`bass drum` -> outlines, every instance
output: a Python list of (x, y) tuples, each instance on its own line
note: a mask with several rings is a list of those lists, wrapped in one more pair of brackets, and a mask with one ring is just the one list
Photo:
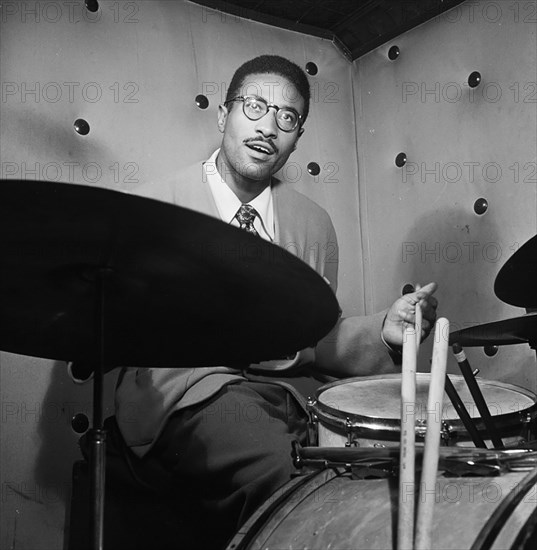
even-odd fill
[[(355, 480), (349, 474), (331, 470), (324, 471), (295, 478), (269, 499), (259, 511), (253, 515), (227, 546), (227, 550), (351, 550), (389, 549), (398, 547), (394, 536), (397, 532), (397, 479)], [(469, 549), (476, 550), (493, 549), (528, 550), (536, 548), (537, 496), (537, 469), (530, 472), (512, 472), (496, 477), (438, 478), (436, 493), (426, 497), (435, 499), (432, 538), (432, 549)]]

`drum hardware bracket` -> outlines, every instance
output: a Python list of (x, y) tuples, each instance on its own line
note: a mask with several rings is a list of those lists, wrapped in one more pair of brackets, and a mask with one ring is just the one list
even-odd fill
[[(302, 458), (299, 451), (294, 457), (294, 463), (297, 468), (301, 469), (305, 468), (309, 472), (317, 470), (340, 469), (351, 474), (353, 480), (382, 479), (396, 476), (398, 469), (398, 461), (396, 457), (381, 459), (368, 458), (356, 459), (351, 462), (318, 458)], [(521, 459), (511, 461), (489, 460), (476, 461), (456, 459), (441, 458), (439, 462), (439, 469), (443, 471), (446, 478), (457, 477), (497, 477), (509, 471), (517, 472), (524, 471), (532, 471), (535, 467), (535, 458)]]
[[(417, 419), (416, 422), (416, 438), (425, 439), (426, 434), (427, 430), (427, 419)], [(441, 421), (441, 440), (447, 444), (452, 436), (452, 427), (445, 421)]]
[(363, 480), (370, 479), (382, 479), (396, 476), (396, 461), (389, 459), (387, 460), (380, 460), (372, 461), (362, 464), (350, 464), (350, 470), (352, 475), (352, 479), (356, 480), (359, 479)]
[(525, 437), (519, 444), (532, 440), (537, 430), (537, 426), (535, 423), (535, 419), (531, 413), (522, 411), (520, 414), (520, 421), (523, 426), (524, 424)]
[[(350, 473), (353, 480), (382, 479), (396, 476), (396, 460), (392, 459), (374, 460), (364, 460), (364, 462), (357, 461), (350, 463), (320, 459), (305, 459), (298, 456), (294, 458), (294, 465), (301, 470), (306, 469), (308, 473), (316, 470), (339, 469), (343, 472)], [(302, 472), (296, 475), (304, 475)]]
[(292, 440), (292, 457), (295, 468), (300, 469), (301, 469), (303, 465), (303, 461), (300, 452), (300, 450), (302, 447), (298, 441), (294, 440), (293, 442)]
[(349, 417), (346, 417), (345, 428), (346, 426), (347, 443), (346, 441), (345, 446), (346, 448), (359, 446), (357, 442), (353, 437), (353, 425)]
[(452, 426), (448, 424), (444, 421), (442, 421), (441, 424), (441, 439), (447, 446), (451, 437), (452, 431)]
[(307, 424), (307, 437), (308, 445), (313, 446), (318, 445), (318, 418), (314, 411), (314, 408), (316, 404), (316, 400), (308, 396), (307, 400), (306, 409), (307, 409), (309, 418)]
[[(331, 468), (339, 468), (343, 467), (346, 469), (350, 468), (351, 464), (346, 462), (325, 460), (325, 458), (303, 458), (302, 451), (303, 446), (296, 440), (292, 442), (292, 457), (294, 466), (300, 470), (306, 468), (311, 471), (314, 470), (323, 470)], [(296, 475), (303, 475), (302, 472)]]
[(397, 459), (394, 457), (384, 457), (380, 458), (366, 457), (350, 461), (328, 459), (320, 457), (318, 458), (304, 458), (302, 455), (302, 447), (298, 441), (292, 441), (292, 456), (294, 465), (298, 469), (306, 468), (310, 471), (314, 470), (337, 469), (341, 469), (345, 472), (351, 473), (352, 479), (379, 479), (391, 477), (396, 475), (397, 467)]
[[(355, 479), (366, 479), (370, 477), (388, 477), (392, 474), (397, 475), (398, 457), (396, 448), (379, 449), (369, 448), (354, 448), (350, 449), (325, 447), (302, 447), (299, 442), (295, 441), (292, 446), (292, 453), (293, 461), (297, 469), (319, 470), (341, 468), (345, 471), (351, 472)], [(446, 448), (439, 460), (439, 469), (445, 472), (446, 477), (488, 476), (493, 477), (511, 471), (530, 471), (537, 468), (537, 451), (519, 450), (515, 449), (496, 452), (480, 452), (476, 449)], [(420, 452), (419, 461), (422, 456)]]
[(503, 467), (497, 460), (493, 463), (482, 462), (464, 461), (444, 458), (439, 461), (439, 468), (443, 470), (446, 477), (493, 477), (498, 476), (507, 468)]
[(427, 423), (425, 419), (418, 419), (417, 421), (416, 419), (415, 434), (416, 438), (423, 439), (421, 440), (425, 439), (425, 437), (427, 430)]

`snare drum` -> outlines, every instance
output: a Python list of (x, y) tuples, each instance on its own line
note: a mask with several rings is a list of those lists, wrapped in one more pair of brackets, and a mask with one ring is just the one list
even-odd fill
[[(348, 473), (338, 473), (334, 470), (325, 470), (320, 472), (295, 478), (271, 497), (246, 523), (231, 541), (226, 550), (300, 550), (387, 549), (396, 548), (395, 539), (398, 509), (397, 482), (393, 479), (356, 480)], [(429, 494), (427, 498), (435, 498), (433, 517), (431, 549), (454, 549), (493, 550), (506, 549), (529, 550), (535, 547), (535, 523), (537, 500), (534, 472), (511, 472), (495, 477), (448, 478), (438, 477), (435, 494)]]
[[(322, 386), (317, 392), (315, 401), (309, 403), (310, 414), (316, 426), (319, 446), (386, 446), (399, 445), (400, 439), (401, 374), (352, 378)], [(498, 434), (506, 446), (518, 445), (535, 437), (535, 419), (537, 415), (537, 396), (530, 391), (514, 385), (489, 380), (477, 379), (479, 386), (493, 418)], [(445, 393), (441, 412), (442, 424), (442, 445), (473, 446), (472, 440), (446, 394)], [(422, 444), (426, 431), (427, 402), (430, 373), (416, 373), (416, 441)], [(486, 431), (475, 403), (462, 376), (458, 375), (448, 375), (471, 416), (475, 420), (477, 428), (485, 438)]]

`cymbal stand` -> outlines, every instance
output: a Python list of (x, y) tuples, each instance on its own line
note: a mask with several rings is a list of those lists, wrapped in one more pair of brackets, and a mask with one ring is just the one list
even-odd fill
[[(531, 349), (533, 349), (536, 353), (537, 356), (537, 334), (534, 334), (534, 337), (529, 339), (528, 343)], [(525, 308), (526, 314), (535, 313), (537, 312), (537, 307), (527, 307)]]
[(497, 432), (495, 425), (487, 405), (480, 389), (476, 381), (470, 365), (467, 359), (463, 349), (457, 342), (452, 346), (454, 354), (470, 392), (477, 406), (479, 413), (482, 418), (489, 436), (495, 448), (504, 449), (503, 443)]
[(472, 440), (475, 446), (479, 448), (487, 448), (486, 444), (480, 434), (473, 420), (468, 412), (457, 391), (447, 373), (445, 376), (445, 391), (450, 399), (453, 406), (457, 412)]
[(103, 384), (105, 364), (105, 311), (106, 281), (111, 269), (102, 267), (96, 271), (95, 340), (95, 350), (96, 348), (93, 395), (93, 428), (89, 431), (90, 453), (90, 493), (91, 507), (90, 522), (91, 544), (92, 550), (103, 550), (104, 530), (105, 467), (106, 455), (106, 432), (103, 427)]

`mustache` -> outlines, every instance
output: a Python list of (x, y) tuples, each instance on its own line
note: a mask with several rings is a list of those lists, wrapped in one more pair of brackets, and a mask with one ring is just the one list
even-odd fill
[(272, 149), (275, 153), (279, 152), (278, 148), (272, 139), (268, 138), (258, 137), (253, 137), (251, 138), (247, 138), (243, 140), (243, 144), (247, 144), (255, 142), (260, 143), (267, 143)]

